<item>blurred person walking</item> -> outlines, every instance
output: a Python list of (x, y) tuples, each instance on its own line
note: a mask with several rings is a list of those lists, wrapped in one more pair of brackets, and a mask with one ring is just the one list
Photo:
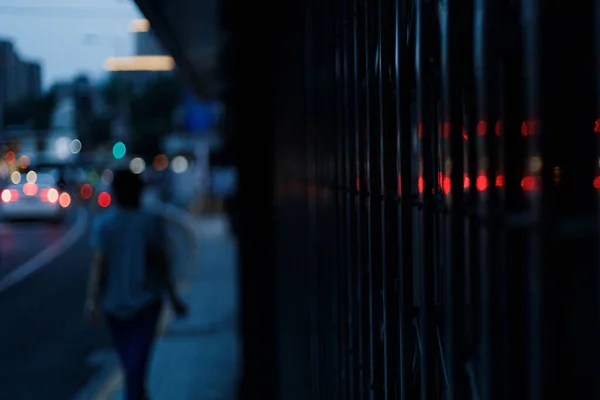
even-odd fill
[(152, 346), (156, 337), (158, 322), (165, 295), (179, 317), (187, 313), (186, 305), (181, 301), (176, 291), (173, 275), (164, 250), (164, 236), (162, 218), (141, 209), (140, 204), (143, 191), (143, 183), (139, 177), (128, 170), (115, 171), (112, 186), (112, 191), (116, 202), (115, 206), (98, 215), (92, 226), (91, 241), (94, 253), (91, 264), (85, 313), (92, 322), (97, 322), (104, 314), (125, 375), (127, 400), (149, 400), (146, 388), (146, 379)]

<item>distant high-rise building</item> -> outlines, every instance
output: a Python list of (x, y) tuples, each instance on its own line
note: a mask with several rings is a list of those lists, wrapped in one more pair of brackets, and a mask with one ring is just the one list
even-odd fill
[(26, 88), (26, 95), (28, 98), (32, 98), (36, 99), (40, 97), (42, 90), (42, 77), (41, 66), (39, 63), (31, 62), (25, 62)]
[(28, 99), (34, 99), (40, 96), (41, 92), (41, 67), (38, 63), (21, 60), (16, 51), (12, 42), (5, 40), (0, 40), (0, 106), (4, 108)]

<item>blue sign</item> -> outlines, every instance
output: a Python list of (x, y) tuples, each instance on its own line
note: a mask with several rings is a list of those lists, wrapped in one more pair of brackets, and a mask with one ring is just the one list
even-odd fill
[(197, 100), (193, 95), (188, 93), (184, 97), (183, 101), (184, 123), (187, 130), (192, 133), (205, 133), (213, 128), (217, 120), (217, 103), (201, 101)]

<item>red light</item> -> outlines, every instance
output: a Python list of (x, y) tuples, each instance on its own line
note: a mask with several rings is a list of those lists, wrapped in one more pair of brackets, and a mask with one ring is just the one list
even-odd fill
[(83, 199), (88, 199), (92, 196), (93, 192), (93, 189), (91, 185), (86, 183), (82, 185), (80, 191), (81, 197), (85, 198)]
[(537, 177), (527, 176), (522, 179), (521, 185), (524, 191), (533, 191), (537, 189), (538, 187), (538, 182), (539, 178)]
[(505, 180), (503, 175), (498, 175), (496, 178), (496, 180), (495, 185), (499, 187), (504, 187), (504, 184)]
[(463, 127), (462, 134), (463, 134), (463, 138), (464, 140), (468, 140), (468, 135), (465, 127)]
[(423, 133), (423, 124), (421, 121), (418, 126), (418, 138), (421, 138)]
[(402, 175), (398, 174), (397, 183), (397, 192), (400, 197), (401, 194), (401, 176)]
[(38, 186), (34, 183), (27, 183), (23, 185), (23, 193), (27, 196), (33, 196), (37, 194), (38, 192)]
[(101, 207), (105, 208), (109, 206), (111, 203), (111, 197), (109, 193), (105, 192), (101, 192), (98, 196), (98, 203), (100, 206)]
[(61, 207), (66, 208), (70, 205), (71, 201), (71, 198), (69, 194), (65, 192), (64, 192), (60, 194), (59, 199), (59, 203)]
[(495, 125), (495, 133), (498, 137), (499, 136), (501, 135), (502, 127), (502, 123), (501, 121), (497, 121)]
[(450, 136), (451, 127), (449, 122), (445, 122), (443, 125), (443, 137), (445, 138), (449, 138)]
[(488, 181), (487, 176), (481, 174), (477, 177), (476, 182), (476, 187), (478, 191), (484, 191), (487, 189), (488, 185)]
[(14, 152), (12, 151), (8, 151), (6, 154), (5, 159), (8, 164), (13, 164), (16, 159), (16, 156)]
[(468, 189), (470, 186), (470, 180), (466, 173), (464, 176), (463, 185), (464, 189)]
[(593, 182), (594, 188), (599, 189), (600, 189), (600, 176), (599, 176), (595, 177), (595, 178)]
[(447, 195), (450, 193), (451, 189), (451, 179), (448, 177), (444, 177), (442, 186), (443, 188), (444, 193)]
[(600, 119), (597, 119), (594, 124), (594, 132), (599, 133), (600, 133)]
[(422, 176), (419, 176), (418, 181), (418, 189), (419, 193), (423, 193), (424, 189), (424, 180)]
[(486, 134), (487, 130), (487, 123), (484, 121), (479, 121), (479, 122), (476, 129), (477, 131), (477, 135), (482, 136), (483, 136)]

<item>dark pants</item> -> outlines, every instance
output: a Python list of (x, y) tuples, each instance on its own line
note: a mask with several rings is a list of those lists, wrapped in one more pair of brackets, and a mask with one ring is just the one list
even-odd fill
[(120, 319), (108, 314), (108, 325), (125, 374), (127, 400), (148, 400), (145, 384), (148, 362), (149, 364), (151, 349), (155, 338), (161, 307), (161, 303), (155, 303), (145, 308), (129, 319)]

